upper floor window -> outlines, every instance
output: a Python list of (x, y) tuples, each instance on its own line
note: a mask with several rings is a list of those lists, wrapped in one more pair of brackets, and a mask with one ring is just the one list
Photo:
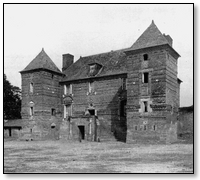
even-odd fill
[(64, 94), (67, 95), (72, 94), (72, 84), (67, 84), (69, 85), (64, 85)]
[(89, 83), (89, 93), (95, 92), (94, 91), (94, 82), (92, 81), (90, 82)]
[(54, 116), (56, 115), (56, 111), (53, 107), (51, 110), (51, 115)]
[(143, 56), (143, 60), (146, 61), (148, 60), (148, 54), (144, 54)]
[(30, 83), (30, 93), (33, 93), (33, 83)]
[(156, 125), (153, 125), (153, 130), (156, 131)]
[(148, 112), (148, 101), (143, 101), (143, 112)]
[(150, 73), (146, 72), (144, 74), (143, 72), (142, 79), (143, 84), (144, 83), (148, 83), (149, 81), (149, 74)]
[(95, 74), (96, 68), (96, 64), (92, 64), (94, 65), (90, 65), (90, 69), (89, 72), (90, 76), (94, 76)]

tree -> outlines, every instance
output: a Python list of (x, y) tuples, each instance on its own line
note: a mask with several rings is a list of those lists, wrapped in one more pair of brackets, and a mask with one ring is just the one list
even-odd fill
[(3, 102), (4, 108), (4, 119), (10, 120), (11, 119), (20, 119), (21, 117), (21, 92), (20, 88), (12, 85), (11, 84), (7, 79), (6, 75), (4, 73), (4, 104)]

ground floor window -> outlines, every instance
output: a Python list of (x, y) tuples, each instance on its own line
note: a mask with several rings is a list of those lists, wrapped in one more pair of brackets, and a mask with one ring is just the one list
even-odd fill
[(64, 118), (67, 118), (68, 116), (72, 116), (72, 105), (64, 105)]
[(33, 107), (30, 107), (30, 116), (33, 116), (34, 114)]
[(53, 107), (51, 110), (51, 115), (54, 116), (56, 115), (56, 111)]

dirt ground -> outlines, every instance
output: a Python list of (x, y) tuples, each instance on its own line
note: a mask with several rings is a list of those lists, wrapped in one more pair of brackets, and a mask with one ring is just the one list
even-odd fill
[(118, 142), (81, 142), (83, 143), (76, 142), (54, 141), (4, 141), (4, 173), (193, 173), (193, 145), (191, 144), (151, 145), (129, 144)]

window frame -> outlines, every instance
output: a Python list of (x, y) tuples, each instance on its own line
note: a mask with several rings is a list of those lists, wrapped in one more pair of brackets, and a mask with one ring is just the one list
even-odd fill
[(149, 55), (146, 53), (147, 54), (143, 54), (143, 59), (144, 61), (148, 61), (149, 59)]
[(72, 84), (65, 84), (64, 87), (64, 95), (71, 95), (72, 93)]
[(144, 106), (143, 112), (145, 113), (149, 112), (148, 109), (148, 101), (143, 101), (143, 108)]
[(31, 105), (30, 110), (30, 116), (33, 117), (34, 115), (34, 109)]
[(34, 83), (32, 81), (30, 84), (30, 90), (29, 88), (30, 91), (29, 92), (33, 94), (34, 90)]
[(55, 108), (51, 108), (51, 116), (56, 116), (56, 109)]
[(149, 83), (149, 72), (143, 72), (142, 77), (142, 83), (147, 84)]
[(88, 92), (90, 93), (94, 93), (95, 91), (95, 86), (94, 81), (90, 81), (88, 85), (88, 89), (89, 87)]

